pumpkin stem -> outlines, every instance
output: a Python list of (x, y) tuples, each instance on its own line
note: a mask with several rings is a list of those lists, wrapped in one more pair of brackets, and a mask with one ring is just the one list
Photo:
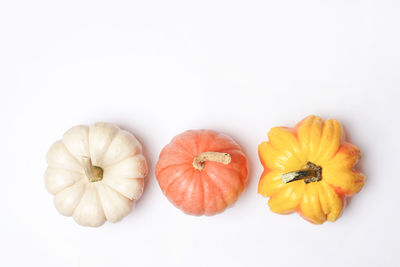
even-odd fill
[(90, 157), (82, 156), (82, 158), (83, 168), (87, 177), (89, 181), (90, 182), (94, 182), (101, 181), (103, 178), (103, 169), (97, 166), (93, 166), (92, 163), (91, 159)]
[(227, 165), (231, 162), (231, 158), (230, 154), (226, 153), (214, 152), (203, 152), (198, 155), (198, 156), (194, 158), (193, 163), (193, 167), (198, 170), (202, 170), (204, 167), (206, 161), (210, 161), (217, 162)]
[(322, 178), (322, 168), (319, 166), (311, 162), (307, 162), (306, 167), (303, 169), (283, 174), (281, 175), (283, 183), (287, 183), (299, 180), (303, 180), (307, 184), (311, 182), (316, 182), (321, 180)]

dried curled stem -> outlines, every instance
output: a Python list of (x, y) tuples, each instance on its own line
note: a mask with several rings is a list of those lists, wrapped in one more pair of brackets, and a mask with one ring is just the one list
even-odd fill
[(231, 158), (230, 154), (226, 153), (214, 152), (203, 152), (198, 155), (198, 156), (194, 158), (193, 163), (193, 167), (198, 170), (202, 170), (204, 167), (206, 161), (210, 161), (217, 162), (227, 165), (231, 162)]

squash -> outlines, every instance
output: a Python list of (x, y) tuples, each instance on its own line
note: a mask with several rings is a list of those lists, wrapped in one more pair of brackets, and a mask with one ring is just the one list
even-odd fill
[(146, 160), (142, 153), (142, 147), (138, 140), (130, 133), (120, 129), (116, 126), (108, 123), (97, 123), (92, 126), (77, 126), (72, 128), (65, 133), (62, 139), (52, 145), (47, 154), (48, 167), (45, 173), (45, 182), (47, 190), (54, 195), (54, 203), (58, 211), (63, 215), (73, 217), (76, 222), (84, 226), (100, 226), (107, 220), (111, 222), (117, 222), (129, 213), (135, 201), (141, 197), (144, 186), (144, 178), (147, 172)]
[(272, 211), (281, 214), (288, 214), (296, 211), (307, 220), (315, 224), (321, 224), (327, 221), (336, 221), (342, 211), (346, 197), (351, 196), (360, 191), (364, 184), (364, 175), (353, 168), (360, 158), (360, 151), (356, 146), (344, 141), (344, 133), (341, 125), (336, 119), (330, 119), (324, 122), (319, 116), (308, 116), (293, 128), (279, 127), (272, 128), (268, 134), (269, 141), (261, 143), (258, 148), (259, 157), (264, 168), (258, 187), (258, 193), (265, 197), (269, 197), (268, 205)]
[(247, 160), (239, 145), (230, 137), (224, 134), (209, 130), (190, 130), (176, 136), (169, 144), (164, 147), (160, 154), (155, 173), (162, 191), (172, 203), (186, 213), (193, 215), (213, 215), (222, 211), (227, 207), (235, 203), (239, 195), (244, 189), (248, 173), (247, 166)]

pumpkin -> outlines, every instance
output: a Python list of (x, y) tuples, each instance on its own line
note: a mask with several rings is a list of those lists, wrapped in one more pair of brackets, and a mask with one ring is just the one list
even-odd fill
[(265, 197), (269, 197), (268, 205), (272, 211), (281, 214), (287, 214), (296, 211), (307, 220), (315, 224), (321, 224), (328, 220), (333, 222), (340, 216), (347, 197), (355, 194), (360, 191), (364, 184), (364, 175), (353, 168), (360, 158), (360, 150), (354, 145), (345, 141), (343, 129), (340, 123), (334, 119), (324, 121), (318, 116), (308, 116), (293, 128), (279, 127), (272, 128), (268, 134), (269, 141), (261, 143), (258, 148), (259, 157), (264, 168), (258, 187), (258, 193)]
[(244, 190), (248, 172), (247, 167), (247, 160), (239, 145), (230, 137), (224, 134), (209, 130), (189, 130), (174, 137), (170, 143), (164, 147), (160, 154), (156, 167), (155, 173), (159, 184), (162, 191), (173, 204), (187, 214), (196, 215), (213, 215), (222, 211), (236, 201), (240, 193)]
[(147, 172), (146, 160), (142, 153), (142, 146), (132, 134), (109, 123), (97, 123), (92, 126), (77, 126), (70, 129), (64, 134), (62, 139), (52, 145), (47, 154), (48, 167), (45, 173), (45, 182), (47, 190), (54, 195), (54, 203), (57, 210), (63, 215), (73, 217), (76, 222), (84, 226), (100, 226), (106, 221), (117, 222), (129, 213), (136, 200), (141, 197), (144, 186), (144, 178)]

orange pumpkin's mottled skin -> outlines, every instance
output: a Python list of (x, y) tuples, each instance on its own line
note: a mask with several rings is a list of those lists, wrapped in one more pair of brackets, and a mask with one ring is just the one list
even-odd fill
[[(244, 190), (248, 172), (246, 158), (240, 147), (233, 139), (226, 135), (210, 130), (189, 130), (175, 137), (161, 152), (157, 163), (155, 172), (157, 179), (162, 191), (172, 203), (186, 213), (193, 215), (213, 215), (222, 211), (236, 201), (240, 193)], [(192, 163), (194, 159), (202, 152), (218, 152), (231, 154), (231, 162), (226, 165), (218, 162), (206, 161), (202, 170), (195, 169)]]

